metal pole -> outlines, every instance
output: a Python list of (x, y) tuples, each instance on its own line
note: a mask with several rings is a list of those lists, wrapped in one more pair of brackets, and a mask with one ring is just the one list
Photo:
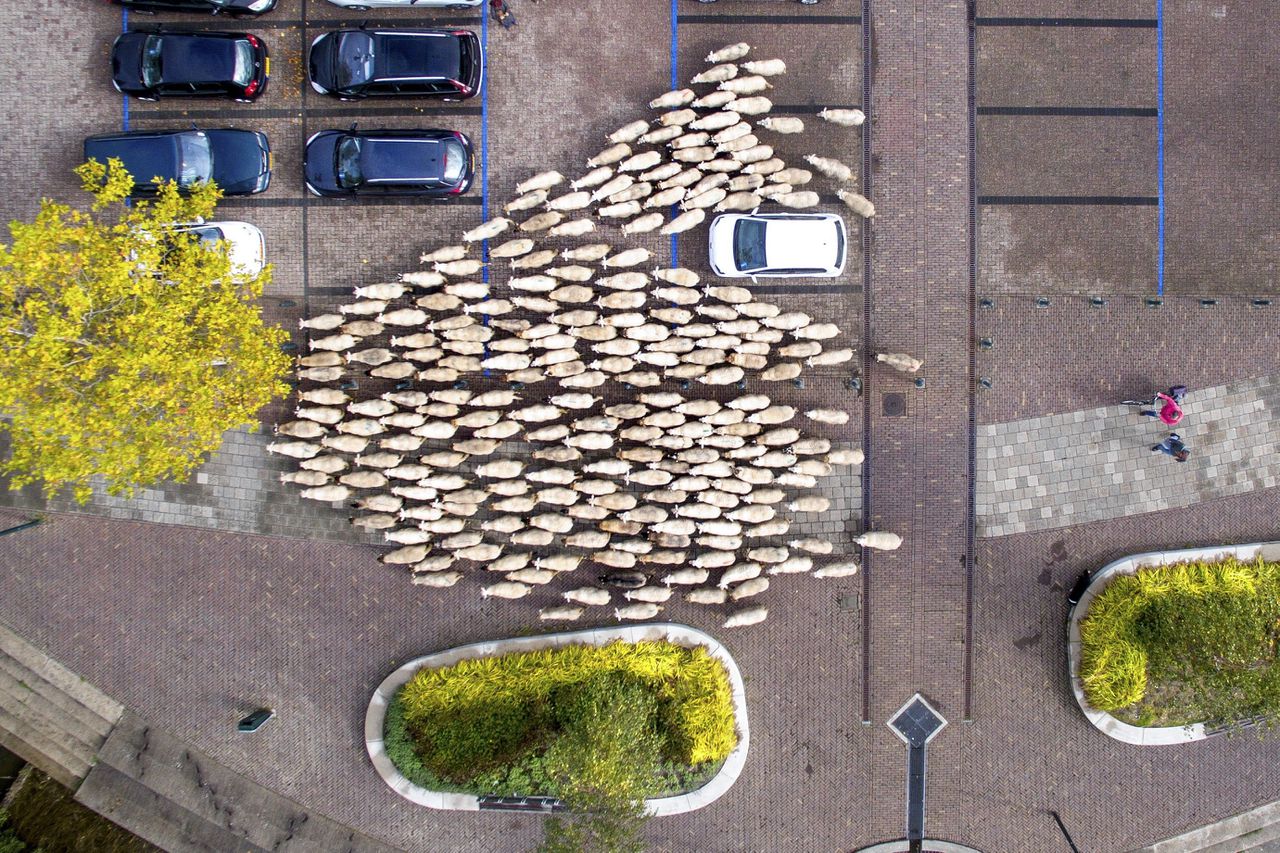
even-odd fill
[(1081, 853), (1072, 838), (1064, 824), (1058, 812), (1050, 809), (1049, 813), (1054, 819), (1063, 835), (1067, 841), (1073, 853)]
[(0, 531), (0, 535), (4, 535), (19, 532), (31, 528), (40, 524), (44, 520), (40, 518), (34, 519)]

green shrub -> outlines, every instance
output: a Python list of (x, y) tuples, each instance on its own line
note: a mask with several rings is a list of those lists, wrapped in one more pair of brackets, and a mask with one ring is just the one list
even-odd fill
[(1081, 622), (1081, 680), (1090, 705), (1111, 712), (1124, 711), (1121, 717), (1137, 724), (1231, 723), (1250, 717), (1270, 717), (1280, 712), (1280, 667), (1276, 666), (1277, 642), (1280, 638), (1280, 564), (1227, 559), (1216, 563), (1186, 563), (1163, 567), (1150, 567), (1114, 579), (1093, 599), (1088, 617)]
[(0, 853), (27, 853), (31, 850), (28, 845), (18, 837), (8, 825), (9, 817), (6, 811), (0, 809)]
[[(737, 744), (730, 685), (723, 665), (700, 646), (690, 649), (665, 642), (615, 643), (602, 647), (580, 645), (465, 661), (451, 667), (417, 672), (398, 694), (403, 730), (411, 739), (418, 765), (437, 777), (472, 788), (477, 782), (492, 785), (495, 793), (523, 783), (543, 783), (549, 779), (544, 766), (530, 757), (545, 752), (569, 725), (564, 715), (583, 713), (574, 693), (603, 675), (617, 675), (642, 689), (654, 699), (658, 752), (655, 757), (691, 767), (724, 760)], [(397, 740), (397, 754), (391, 756), (399, 768), (405, 744)], [(390, 756), (392, 715), (389, 709), (387, 743)], [(518, 793), (551, 793), (525, 790)]]

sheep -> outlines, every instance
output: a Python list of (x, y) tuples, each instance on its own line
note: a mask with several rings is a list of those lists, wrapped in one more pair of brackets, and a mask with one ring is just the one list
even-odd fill
[(735, 162), (746, 164), (752, 164), (758, 162), (762, 162), (773, 158), (774, 150), (770, 145), (760, 144), (750, 148), (732, 152), (731, 156)]
[(803, 122), (800, 118), (792, 117), (767, 117), (759, 121), (759, 126), (777, 133), (784, 134), (796, 134), (804, 132), (805, 127)]
[(632, 271), (620, 273), (597, 279), (596, 284), (602, 287), (614, 290), (634, 291), (645, 287), (649, 282), (648, 276), (644, 273)]
[(758, 208), (762, 202), (761, 197), (751, 192), (734, 192), (726, 195), (720, 203), (715, 206), (715, 211), (749, 211)]
[(332, 436), (327, 436), (321, 439), (321, 444), (331, 449), (347, 453), (360, 453), (366, 448), (369, 442), (369, 438), (352, 434), (340, 434)]
[(564, 214), (557, 211), (544, 211), (544, 212), (536, 214), (523, 222), (519, 225), (519, 230), (523, 232), (534, 232), (546, 230), (560, 223), (564, 218)]
[(919, 371), (923, 365), (922, 360), (904, 353), (876, 353), (875, 360), (886, 364), (894, 369), (904, 373), (913, 374)]
[(837, 125), (847, 127), (860, 126), (865, 120), (865, 115), (860, 109), (839, 109), (825, 108), (817, 114), (826, 121)]
[(498, 583), (482, 587), (481, 592), (482, 598), (497, 597), (507, 599), (518, 599), (528, 595), (533, 588), (529, 585), (517, 582), (503, 581)]
[(663, 114), (659, 120), (660, 125), (666, 127), (678, 126), (682, 127), (688, 125), (697, 118), (697, 113), (690, 109), (685, 108)]
[(341, 325), (345, 321), (345, 317), (341, 314), (325, 314), (307, 319), (300, 319), (298, 328), (319, 331), (329, 331), (334, 329)]
[(591, 232), (595, 230), (595, 225), (590, 219), (580, 219), (571, 221), (556, 225), (548, 230), (548, 236), (553, 237), (577, 237)]
[(636, 120), (620, 128), (607, 136), (608, 141), (612, 143), (628, 143), (637, 139), (647, 131), (648, 127), (648, 122), (641, 120)]
[(612, 248), (607, 244), (600, 243), (586, 245), (564, 250), (561, 254), (561, 258), (571, 261), (581, 261), (592, 262), (597, 261), (606, 256)]
[(590, 167), (596, 167), (610, 165), (618, 162), (624, 159), (630, 155), (632, 150), (628, 144), (624, 143), (618, 143), (604, 149), (594, 156), (588, 159), (587, 164)]
[(854, 575), (858, 572), (860, 567), (858, 563), (854, 561), (843, 561), (823, 566), (812, 572), (812, 576), (816, 578), (835, 578), (846, 577)]
[(605, 258), (600, 265), (606, 268), (622, 268), (635, 266), (649, 260), (651, 253), (647, 248), (633, 248)]
[(445, 588), (454, 586), (463, 576), (460, 572), (455, 571), (451, 572), (431, 573), (415, 573), (411, 578), (411, 583), (432, 588)]
[(841, 348), (843, 349), (830, 350), (815, 354), (805, 360), (806, 366), (827, 366), (845, 363), (852, 360), (854, 352), (851, 348)]
[(624, 598), (636, 601), (654, 603), (663, 603), (669, 600), (673, 593), (670, 588), (645, 586), (624, 593)]
[(348, 334), (338, 334), (317, 339), (313, 339), (310, 343), (310, 348), (314, 350), (323, 350), (337, 352), (345, 351), (353, 347), (357, 343), (357, 339), (353, 336)]
[(272, 442), (267, 448), (269, 452), (300, 459), (310, 459), (318, 455), (321, 450), (321, 446), (303, 441), (294, 441), (290, 442)]
[(744, 581), (731, 589), (728, 593), (729, 599), (736, 601), (755, 596), (768, 590), (770, 583), (769, 579), (764, 577), (756, 577)]
[(867, 531), (854, 539), (854, 543), (863, 547), (879, 550), (895, 550), (901, 546), (903, 539), (897, 534), (886, 531)]
[(275, 430), (276, 434), (293, 438), (304, 439), (313, 439), (323, 437), (327, 432), (323, 426), (314, 421), (305, 419), (285, 423), (277, 426)]
[(359, 298), (379, 300), (389, 300), (399, 298), (409, 289), (402, 283), (379, 283), (363, 286), (359, 286), (354, 289), (354, 294)]
[(440, 248), (431, 252), (423, 253), (420, 257), (420, 263), (428, 263), (438, 261), (450, 261), (459, 260), (465, 257), (469, 251), (469, 247), (462, 245), (454, 245)]
[(545, 205), (549, 211), (570, 211), (584, 209), (591, 203), (592, 194), (584, 190), (579, 190), (548, 200)]
[(725, 108), (743, 115), (764, 115), (771, 111), (773, 105), (770, 99), (764, 96), (740, 97), (735, 93), (734, 99), (725, 104)]
[(611, 595), (608, 591), (594, 587), (583, 587), (564, 592), (561, 596), (566, 600), (590, 606), (605, 606), (611, 601)]
[(717, 88), (722, 91), (727, 91), (739, 95), (752, 95), (773, 88), (764, 76), (752, 75), (727, 80), (718, 84)]
[(648, 233), (660, 227), (665, 221), (665, 215), (659, 212), (654, 212), (640, 216), (625, 223), (622, 229), (624, 234), (633, 234)]
[(728, 628), (749, 626), (765, 621), (769, 609), (765, 606), (755, 606), (733, 612), (724, 623), (724, 627)]
[(788, 208), (801, 209), (815, 207), (820, 203), (820, 198), (816, 192), (808, 191), (781, 193), (771, 198), (774, 202)]
[(344, 363), (341, 356), (337, 352), (323, 351), (319, 351), (303, 356), (298, 359), (299, 366), (306, 368), (326, 368), (338, 366)]
[(872, 218), (875, 214), (875, 206), (870, 200), (858, 193), (841, 189), (837, 191), (837, 196), (852, 210), (859, 215), (865, 218)]
[(825, 461), (833, 465), (857, 465), (862, 463), (865, 457), (863, 451), (859, 449), (852, 449), (848, 450), (834, 450), (826, 455)]
[(801, 339), (816, 340), (827, 340), (836, 337), (840, 332), (839, 328), (834, 324), (828, 323), (813, 323), (797, 329), (792, 332), (794, 336)]
[(381, 323), (370, 320), (355, 320), (343, 324), (339, 329), (343, 332), (360, 338), (379, 335), (385, 331), (385, 327)]
[[(683, 128), (678, 126), (661, 126), (644, 134), (638, 141), (644, 144), (660, 144), (664, 142), (669, 142), (683, 134)], [(668, 177), (671, 175), (667, 175), (663, 177)]]
[(689, 186), (698, 182), (702, 177), (702, 172), (694, 166), (690, 166), (684, 168), (672, 177), (660, 182), (659, 187), (665, 189), (677, 186)]
[(662, 582), (668, 586), (675, 585), (697, 585), (705, 582), (710, 574), (703, 568), (687, 568), (668, 573), (662, 578)]
[(786, 66), (784, 61), (780, 59), (763, 60), (749, 61), (742, 64), (742, 70), (750, 74), (754, 74), (762, 76), (776, 76), (786, 73)]
[[(488, 298), (489, 290), (489, 285), (483, 282), (456, 282), (444, 286), (444, 293), (451, 294), (465, 300), (480, 299)], [(452, 318), (446, 318), (428, 324), (428, 328), (444, 330), (470, 324), (474, 321), (464, 316), (459, 315)], [(397, 315), (406, 318), (409, 315)]]
[(711, 160), (715, 157), (715, 150), (708, 146), (693, 146), (674, 150), (671, 155), (673, 160), (683, 163), (692, 163), (696, 164)]
[(741, 120), (740, 114), (732, 110), (724, 110), (719, 112), (709, 114), (690, 123), (689, 128), (700, 131), (712, 131), (721, 130), (739, 124)]
[(539, 611), (539, 619), (545, 621), (575, 621), (579, 619), (584, 611), (582, 607), (564, 606), (556, 606), (558, 607), (541, 608)]
[(723, 63), (710, 67), (691, 78), (690, 82), (694, 84), (707, 83), (718, 83), (734, 79), (738, 76), (739, 70), (737, 64)]
[(806, 155), (803, 159), (824, 175), (840, 182), (847, 182), (853, 179), (853, 171), (849, 166), (838, 160), (812, 155)]
[(682, 233), (691, 229), (702, 223), (706, 216), (705, 210), (700, 209), (685, 211), (660, 229), (659, 234), (668, 235)]
[(653, 618), (662, 610), (661, 606), (648, 602), (634, 604), (619, 608), (615, 608), (614, 613), (615, 617), (618, 621), (631, 620), (641, 620)]
[(745, 174), (758, 174), (764, 176), (772, 175), (785, 169), (787, 165), (780, 159), (775, 157), (765, 160), (749, 164), (742, 169)]
[(686, 105), (695, 99), (696, 94), (693, 90), (685, 88), (666, 92), (649, 102), (649, 108), (654, 109), (667, 109)]
[(455, 261), (437, 262), (432, 266), (436, 271), (449, 276), (464, 276), (473, 275), (479, 272), (486, 266), (485, 262), (475, 259), (464, 259)]
[(426, 288), (437, 287), (445, 283), (445, 277), (440, 273), (436, 271), (423, 270), (407, 273), (402, 273), (399, 277), (401, 281), (418, 287)]
[(719, 91), (715, 91), (693, 101), (690, 105), (695, 108), (708, 109), (717, 109), (724, 106), (737, 97), (734, 93)]
[(516, 193), (522, 195), (538, 190), (549, 189), (564, 181), (564, 176), (556, 171), (547, 171), (538, 174), (516, 185)]
[(610, 179), (614, 174), (613, 169), (607, 166), (600, 166), (593, 169), (585, 175), (575, 180), (570, 182), (570, 187), (574, 190), (593, 187), (603, 183)]
[(549, 194), (546, 189), (540, 189), (520, 196), (502, 206), (505, 213), (513, 213), (532, 209), (546, 202)]
[(463, 242), (474, 242), (491, 239), (504, 232), (514, 224), (512, 220), (502, 217), (496, 217), (485, 222), (473, 229), (466, 231), (462, 236)]
[(682, 210), (702, 209), (709, 208), (723, 201), (727, 197), (727, 193), (722, 187), (716, 187), (693, 197), (687, 198), (681, 205)]

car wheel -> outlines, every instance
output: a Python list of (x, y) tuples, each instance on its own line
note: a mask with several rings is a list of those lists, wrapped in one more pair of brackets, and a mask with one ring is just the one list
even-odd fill
[(455, 98), (443, 98), (440, 100), (444, 103), (459, 103), (461, 99)]
[(714, 3), (718, 1), (716, 0), (699, 0), (699, 2), (704, 3)]
[(820, 0), (798, 0), (803, 5), (816, 5)]
[(350, 5), (345, 7), (347, 9), (351, 11), (367, 11), (371, 8), (369, 6), (359, 5)]
[(463, 11), (469, 10), (473, 8), (471, 5), (463, 4), (454, 4), (446, 7), (448, 10)]

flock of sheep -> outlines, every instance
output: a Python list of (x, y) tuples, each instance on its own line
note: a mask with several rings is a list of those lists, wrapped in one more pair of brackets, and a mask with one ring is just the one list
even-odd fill
[[(759, 623), (768, 609), (751, 603), (780, 573), (842, 578), (858, 572), (857, 560), (835, 556), (827, 538), (786, 538), (792, 522), (781, 513), (808, 516), (829, 510), (830, 500), (814, 491), (820, 479), (862, 462), (862, 453), (801, 432), (803, 422), (839, 425), (849, 420), (844, 410), (797, 410), (746, 390), (746, 381), (783, 382), (798, 379), (804, 367), (851, 362), (855, 350), (833, 344), (840, 329), (756, 298), (746, 287), (700, 285), (698, 274), (680, 267), (639, 271), (653, 260), (648, 248), (614, 249), (608, 242), (580, 243), (556, 251), (538, 240), (585, 237), (599, 227), (587, 213), (620, 223), (622, 234), (682, 232), (702, 222), (708, 210), (752, 210), (768, 199), (792, 208), (817, 205), (809, 170), (788, 167), (754, 132), (801, 133), (800, 118), (746, 118), (769, 112), (768, 77), (786, 72), (782, 60), (742, 61), (750, 47), (739, 43), (712, 53), (693, 85), (716, 83), (716, 90), (700, 97), (692, 88), (668, 92), (649, 104), (663, 113), (656, 122), (634, 121), (609, 136), (610, 146), (588, 162), (589, 171), (553, 196), (566, 179), (557, 172), (542, 173), (520, 184), (505, 213), (538, 210), (520, 223), (498, 216), (463, 234), (463, 242), (422, 255), (431, 268), (355, 289), (356, 301), (300, 324), (313, 332), (308, 353), (299, 359), (297, 419), (280, 425), (270, 451), (298, 459), (299, 469), (281, 475), (313, 500), (353, 502), (355, 526), (380, 532), (396, 548), (379, 559), (409, 567), (414, 584), (452, 587), (470, 566), (488, 580), (480, 594), (515, 600), (579, 567), (594, 566), (595, 582), (563, 592), (566, 604), (540, 609), (542, 620), (577, 620), (586, 608), (624, 599), (614, 612), (618, 620), (654, 618), (679, 586), (693, 604), (730, 606), (725, 627)], [(807, 163), (838, 182), (852, 179), (852, 170), (834, 159), (810, 156)], [(358, 395), (349, 374), (357, 369), (393, 388), (377, 396)], [(890, 532), (868, 532), (854, 541), (866, 547), (896, 548), (902, 540)], [(740, 393), (724, 402), (697, 394), (697, 386), (735, 386)], [(468, 257), (476, 242), (493, 240), (514, 227), (519, 234), (488, 247), (488, 261)], [(823, 110), (824, 119), (851, 126), (863, 122), (858, 110)], [(840, 189), (845, 204), (866, 217), (875, 210), (862, 195)]]

